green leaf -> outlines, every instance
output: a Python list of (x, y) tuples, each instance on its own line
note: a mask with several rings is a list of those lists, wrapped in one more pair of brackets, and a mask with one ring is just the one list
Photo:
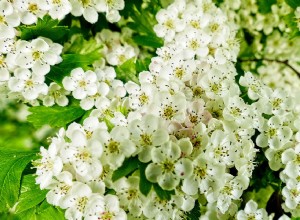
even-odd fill
[[(66, 53), (71, 54), (80, 54), (85, 55), (91, 53), (92, 53), (96, 50), (101, 48), (102, 46), (97, 43), (95, 38), (91, 38), (88, 40), (86, 40), (82, 34), (76, 34), (76, 35), (72, 37), (70, 46), (68, 47), (66, 47)], [(95, 45), (100, 45), (96, 48), (95, 49)], [(99, 59), (99, 55), (97, 55), (98, 60)]]
[(258, 4), (259, 12), (263, 14), (266, 14), (271, 12), (271, 7), (272, 5), (277, 3), (277, 1), (275, 0), (258, 0)]
[(37, 209), (36, 215), (36, 219), (39, 220), (39, 219), (42, 220), (46, 219), (49, 220), (63, 220), (65, 219), (64, 215), (64, 211), (61, 209), (57, 207), (55, 207), (47, 203), (47, 201), (44, 201)]
[(116, 170), (114, 172), (112, 176), (112, 180), (115, 181), (121, 178), (130, 174), (136, 170), (139, 166), (139, 161), (137, 157), (133, 157), (126, 159), (123, 163), (121, 167), (120, 167)]
[(163, 46), (163, 41), (162, 39), (157, 37), (154, 35), (134, 35), (132, 38), (135, 43), (141, 46), (146, 46), (154, 48), (159, 48)]
[(139, 188), (141, 192), (143, 195), (147, 196), (151, 190), (152, 186), (152, 183), (151, 182), (147, 180), (145, 173), (145, 170), (148, 164), (142, 163), (140, 163), (140, 177)]
[(47, 192), (47, 190), (40, 190), (39, 186), (35, 182), (35, 176), (33, 175), (25, 175), (22, 182), (21, 187), (21, 192), (17, 205), (14, 212), (18, 213), (22, 212), (26, 210), (34, 207), (40, 203), (44, 200)]
[(23, 40), (27, 40), (34, 39), (41, 36), (48, 38), (56, 42), (60, 41), (68, 34), (69, 30), (67, 26), (58, 26), (59, 22), (59, 20), (55, 20), (50, 17), (50, 16), (47, 15), (42, 18), (43, 19), (39, 18), (36, 25), (32, 26), (23, 25), (19, 27), (21, 34), (20, 38)]
[(90, 69), (92, 65), (95, 61), (99, 60), (101, 56), (98, 50), (100, 48), (97, 48), (97, 49), (89, 53), (85, 54), (65, 54), (62, 56), (63, 60), (61, 63), (55, 66), (52, 66), (50, 72), (45, 76), (49, 79), (57, 83), (62, 86), (62, 81), (65, 76), (69, 76), (71, 71), (76, 68), (80, 67), (86, 70)]
[(130, 80), (134, 82), (139, 83), (139, 81), (136, 75), (136, 70), (135, 57), (129, 59), (119, 66), (115, 68), (117, 76), (116, 78), (120, 79), (121, 80), (124, 82), (126, 82), (130, 81)]
[(0, 176), (0, 212), (8, 209), (14, 206), (18, 199), (20, 186), (21, 176), (23, 171), (26, 167), (29, 162), (37, 157), (35, 152), (31, 152), (17, 151), (0, 148), (0, 171), (1, 169)]
[(174, 195), (175, 194), (175, 190), (171, 190), (171, 191), (164, 190), (157, 184), (153, 184), (154, 189), (156, 193), (161, 200), (169, 200), (171, 199), (171, 195)]
[(286, 3), (291, 7), (295, 9), (300, 6), (300, 1), (298, 0), (285, 0)]
[(201, 214), (200, 209), (200, 205), (198, 201), (199, 200), (196, 200), (194, 208), (189, 212), (187, 214), (187, 220), (192, 220), (199, 219), (199, 218)]
[(41, 106), (37, 106), (29, 108), (30, 113), (32, 114), (28, 115), (27, 120), (31, 123), (36, 127), (40, 127), (46, 124), (48, 124), (52, 127), (62, 127), (71, 122), (77, 119), (82, 116), (85, 112), (82, 108), (78, 106), (69, 106), (64, 107), (58, 106), (49, 107)]
[(146, 8), (140, 7), (139, 3), (134, 3), (130, 4), (126, 10), (129, 16), (131, 17), (132, 21), (127, 24), (128, 27), (135, 31), (135, 35), (133, 37), (134, 42), (141, 46), (148, 46), (156, 48), (161, 47), (163, 44), (163, 40), (160, 38), (156, 36), (156, 34), (153, 29), (154, 25), (157, 23), (155, 17), (156, 12), (162, 7), (158, 4), (159, 2), (154, 0), (149, 2), (149, 6)]
[(22, 212), (12, 215), (11, 215), (9, 219), (16, 220), (63, 220), (65, 219), (64, 215), (64, 211), (47, 203), (45, 199), (41, 204), (32, 208), (26, 210)]
[(139, 73), (143, 71), (148, 71), (149, 69), (149, 65), (151, 62), (151, 58), (146, 58), (142, 60), (138, 59), (136, 61), (136, 72)]

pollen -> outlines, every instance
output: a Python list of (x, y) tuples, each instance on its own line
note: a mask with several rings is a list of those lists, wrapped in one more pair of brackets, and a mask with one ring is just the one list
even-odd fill
[(120, 143), (116, 141), (112, 140), (111, 139), (107, 146), (109, 152), (112, 153), (119, 153), (120, 151)]
[(172, 107), (172, 106), (169, 105), (165, 107), (163, 113), (163, 115), (162, 116), (166, 119), (170, 120), (174, 117), (175, 113), (176, 113)]
[(175, 28), (173, 20), (169, 19), (163, 24), (168, 28), (170, 29), (174, 29)]
[(144, 105), (148, 103), (149, 101), (149, 97), (144, 93), (143, 93), (139, 96), (139, 100), (142, 105)]
[(40, 59), (42, 55), (43, 54), (39, 51), (34, 51), (32, 54), (32, 56), (35, 61)]
[(165, 160), (161, 165), (163, 173), (170, 173), (174, 171), (175, 167), (173, 162), (168, 160)]
[(38, 5), (35, 3), (30, 3), (28, 7), (28, 11), (29, 11), (34, 14), (36, 14), (38, 10)]
[(145, 133), (140, 135), (141, 141), (141, 145), (143, 146), (147, 146), (152, 145), (152, 140), (151, 135)]

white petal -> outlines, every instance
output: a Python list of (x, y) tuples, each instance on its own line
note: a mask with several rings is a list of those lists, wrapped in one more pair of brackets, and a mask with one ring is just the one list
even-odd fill
[(93, 23), (97, 22), (98, 18), (98, 14), (95, 9), (91, 7), (88, 7), (84, 10), (83, 15), (83, 16), (88, 22)]

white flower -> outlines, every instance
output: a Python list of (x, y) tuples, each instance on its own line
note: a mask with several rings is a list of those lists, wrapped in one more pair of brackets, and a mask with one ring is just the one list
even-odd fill
[(139, 188), (140, 180), (138, 176), (130, 176), (128, 179), (124, 178), (121, 179), (116, 182), (114, 188), (116, 192), (116, 194), (119, 198), (120, 200), (120, 204), (122, 207), (126, 207), (125, 210), (128, 210), (132, 215), (136, 216), (140, 216), (142, 213), (144, 206), (145, 201), (146, 203), (146, 198), (139, 190)]
[[(1, 0), (0, 3), (0, 9), (1, 7), (0, 14), (0, 39), (5, 38), (13, 38), (15, 35), (15, 31), (13, 27), (15, 27), (19, 26), (20, 22), (20, 17), (17, 11), (15, 10), (14, 9), (12, 3), (4, 0)], [(7, 31), (8, 32), (3, 32), (3, 31)]]
[(95, 8), (95, 4), (93, 0), (82, 1), (74, 0), (70, 0), (70, 1), (72, 7), (71, 14), (77, 17), (83, 15), (83, 16), (88, 22), (93, 23), (97, 22), (98, 18), (98, 14)]
[(293, 179), (289, 179), (286, 183), (286, 185), (282, 190), (282, 194), (285, 199), (285, 205), (290, 209), (296, 209), (300, 202), (300, 184), (297, 180)]
[(56, 206), (59, 206), (60, 203), (65, 197), (71, 189), (74, 183), (76, 184), (76, 182), (73, 182), (73, 177), (71, 173), (66, 171), (63, 171), (55, 177), (56, 178), (52, 180), (50, 185), (46, 188), (50, 189), (48, 193), (46, 195), (47, 202)]
[(108, 194), (109, 195), (107, 195), (103, 197), (97, 196), (93, 196), (89, 201), (86, 208), (85, 217), (86, 220), (96, 220), (101, 219), (106, 220), (126, 220), (127, 216), (124, 210), (120, 208), (119, 204), (119, 200), (117, 196)]
[(201, 30), (194, 30), (188, 29), (184, 32), (183, 32), (175, 39), (181, 47), (185, 48), (183, 53), (187, 53), (186, 54), (187, 57), (192, 58), (196, 55), (200, 58), (206, 57), (208, 55), (209, 51), (208, 44), (209, 44), (211, 40), (211, 36)]
[(237, 219), (238, 220), (247, 220), (251, 219), (260, 220), (269, 220), (268, 215), (265, 209), (261, 208), (262, 209), (257, 209), (258, 206), (257, 203), (252, 200), (248, 201), (245, 207), (245, 209), (238, 212), (236, 217)]
[(69, 99), (65, 96), (70, 94), (70, 92), (62, 88), (57, 84), (54, 82), (52, 82), (49, 87), (48, 90), (48, 94), (44, 97), (43, 98), (43, 104), (46, 106), (53, 106), (55, 103), (59, 105), (60, 106), (64, 106), (68, 105)]
[(0, 82), (7, 81), (9, 80), (10, 76), (10, 74), (7, 68), (6, 62), (5, 60), (5, 56), (0, 53)]
[(14, 7), (18, 10), (20, 15), (21, 23), (28, 25), (30, 25), (34, 23), (37, 23), (37, 19), (40, 18), (41, 18), (48, 12), (46, 11), (50, 9), (50, 4), (45, 0), (18, 0), (14, 1)]
[(67, 209), (65, 213), (66, 220), (67, 219), (81, 219), (84, 215), (88, 201), (92, 198), (92, 191), (89, 186), (85, 184), (80, 182), (77, 182), (73, 184), (73, 185), (67, 196), (64, 197), (60, 203), (60, 207), (64, 209)]
[(119, 45), (115, 45), (112, 49), (111, 51), (106, 54), (106, 59), (109, 64), (113, 66), (120, 65), (126, 61), (127, 60), (135, 56), (136, 56), (136, 54), (133, 47), (129, 45), (125, 45), (123, 46)]
[(184, 21), (179, 19), (178, 16), (179, 12), (177, 8), (173, 6), (169, 6), (169, 8), (167, 9), (161, 9), (156, 15), (156, 19), (159, 23), (153, 27), (155, 28), (153, 28), (156, 33), (158, 37), (163, 37), (166, 42), (169, 42), (173, 40), (175, 36), (175, 33), (178, 32), (182, 31), (185, 27), (185, 25)]
[(195, 195), (197, 194), (199, 189), (200, 189), (200, 193), (204, 193), (208, 191), (209, 187), (213, 187), (214, 185), (214, 181), (215, 177), (219, 177), (224, 175), (225, 173), (225, 166), (224, 164), (209, 162), (206, 158), (204, 154), (200, 154), (197, 158), (193, 160), (193, 171), (191, 176), (183, 180), (182, 188), (183, 192), (184, 192), (189, 195)]
[(130, 133), (132, 141), (136, 144), (139, 160), (145, 163), (151, 161), (151, 151), (153, 147), (161, 145), (169, 140), (169, 135), (166, 130), (167, 129), (162, 122), (159, 117), (149, 114), (142, 117), (141, 119), (137, 119), (131, 122), (128, 126)]
[(8, 82), (8, 86), (11, 91), (14, 92), (20, 92), (25, 99), (28, 100), (33, 100), (37, 98), (40, 94), (46, 95), (48, 91), (48, 87), (47, 86), (44, 82), (45, 78), (43, 75), (38, 75), (34, 73), (30, 73), (32, 72), (27, 69), (20, 68), (16, 69), (14, 73), (14, 77), (11, 77)]
[(149, 105), (152, 101), (154, 97), (154, 93), (156, 92), (152, 85), (149, 83), (144, 83), (140, 86), (133, 82), (130, 81), (125, 84), (125, 88), (127, 92), (129, 95), (129, 104), (132, 109), (136, 110), (136, 109), (140, 111), (142, 113), (146, 112)]
[(71, 5), (70, 1), (66, 0), (52, 0), (50, 3), (49, 15), (54, 19), (62, 20), (66, 15), (70, 13), (72, 9), (72, 5)]
[(235, 97), (230, 97), (226, 104), (223, 112), (223, 116), (225, 120), (234, 121), (239, 125), (245, 127), (248, 125), (250, 128), (252, 125), (251, 121), (253, 117), (251, 109), (251, 106), (245, 104), (245, 103), (242, 98), (241, 98), (238, 96), (233, 96)]
[(21, 40), (17, 42), (16, 46), (17, 54), (15, 64), (23, 68), (31, 68), (34, 73), (41, 75), (46, 75), (50, 70), (50, 66), (57, 64), (61, 61), (60, 53), (62, 52), (62, 46), (56, 43), (54, 43), (50, 40), (46, 38), (38, 37), (40, 38), (35, 39), (30, 42), (25, 41)]
[(192, 79), (192, 74), (196, 69), (196, 62), (195, 64), (194, 60), (184, 60), (179, 56), (180, 57), (175, 57), (173, 58), (169, 61), (169, 65), (164, 66), (160, 72), (160, 77), (161, 77), (169, 81), (174, 80), (174, 79), (182, 82), (186, 82)]
[(160, 199), (157, 195), (155, 191), (151, 191), (148, 196), (148, 198), (145, 203), (144, 206), (143, 213), (147, 220), (148, 219), (153, 219), (157, 220), (162, 219), (172, 219), (172, 212), (174, 209), (174, 205), (172, 200), (166, 200)]
[(283, 125), (281, 118), (277, 116), (272, 116), (268, 121), (266, 120), (263, 121), (260, 129), (258, 130), (262, 133), (257, 136), (256, 142), (258, 146), (263, 147), (269, 146), (274, 149), (278, 149), (280, 148), (288, 142), (292, 136), (292, 130), (288, 127)]
[(106, 17), (109, 22), (113, 23), (119, 21), (121, 17), (120, 16), (118, 11), (123, 9), (125, 5), (124, 2), (124, 0), (109, 0), (111, 1), (103, 0), (97, 0), (96, 6), (98, 11), (101, 12), (106, 12)]
[(40, 188), (43, 189), (47, 187), (51, 182), (53, 176), (56, 176), (60, 174), (63, 168), (63, 163), (61, 158), (58, 154), (58, 153), (60, 146), (58, 146), (54, 143), (50, 144), (49, 149), (47, 150), (43, 147), (40, 148), (40, 150), (42, 158), (35, 161), (34, 161), (33, 165), (37, 168), (36, 174), (39, 176), (36, 179), (36, 184), (40, 184)]
[(157, 148), (153, 148), (151, 152), (151, 156), (153, 163), (150, 163), (147, 167), (145, 173), (148, 180), (155, 183), (156, 181), (164, 190), (170, 190), (174, 189), (179, 183), (181, 179), (188, 177), (192, 174), (192, 162), (188, 159), (184, 158), (180, 158), (181, 154), (181, 150), (179, 146), (175, 143), (171, 141), (168, 141), (161, 146)]
[(206, 153), (207, 157), (214, 161), (216, 163), (222, 163), (228, 166), (233, 166), (236, 152), (236, 147), (230, 136), (223, 132), (219, 130), (216, 130), (212, 133), (210, 141), (207, 146), (206, 149)]
[(65, 89), (69, 91), (72, 91), (72, 95), (77, 99), (83, 99), (87, 97), (88, 95), (91, 96), (95, 95), (97, 92), (97, 78), (96, 74), (92, 71), (88, 70), (89, 71), (84, 72), (82, 68), (76, 68), (71, 71), (70, 76), (65, 77), (62, 82)]
[(287, 175), (291, 178), (295, 178), (295, 177), (300, 175), (300, 144), (297, 144), (294, 149), (292, 148), (287, 149), (282, 153), (281, 158), (283, 164), (285, 164), (285, 167), (283, 171), (282, 172)]
[(220, 188), (220, 190), (217, 197), (216, 196), (217, 203), (217, 207), (220, 211), (220, 212), (224, 214), (229, 208), (232, 202), (232, 200), (239, 200), (243, 192), (248, 186), (249, 179), (246, 177), (239, 176), (235, 177), (229, 174), (223, 176), (222, 184)]
[(88, 96), (80, 101), (80, 105), (84, 110), (88, 110), (94, 107), (97, 102), (103, 98), (107, 96), (110, 91), (110, 89), (108, 85), (104, 82), (99, 82), (97, 85), (97, 90), (96, 94), (92, 95), (93, 96)]
[(243, 87), (248, 87), (248, 89), (247, 93), (250, 99), (255, 100), (256, 100), (262, 96), (263, 86), (262, 82), (253, 76), (253, 74), (249, 72), (246, 72), (244, 76), (241, 76), (239, 81), (240, 85), (245, 86)]
[(116, 169), (121, 166), (125, 158), (126, 157), (130, 157), (136, 150), (135, 144), (129, 139), (130, 135), (128, 129), (125, 127), (121, 126), (117, 126), (112, 129), (110, 133), (106, 130), (100, 130), (97, 134), (97, 136), (101, 142), (101, 143), (104, 147), (104, 152), (102, 157), (101, 160), (104, 164), (109, 164), (112, 169)]
[(159, 116), (163, 119), (167, 121), (171, 121), (184, 122), (185, 118), (186, 110), (186, 101), (185, 96), (181, 93), (179, 93), (179, 92), (174, 95), (170, 95), (170, 93), (168, 92), (161, 92), (157, 93), (157, 97), (154, 98), (154, 101), (151, 106), (149, 106), (150, 113)]

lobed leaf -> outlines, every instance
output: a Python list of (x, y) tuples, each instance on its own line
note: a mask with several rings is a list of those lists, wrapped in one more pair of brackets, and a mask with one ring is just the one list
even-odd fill
[(76, 68), (80, 67), (86, 70), (90, 68), (94, 62), (100, 59), (100, 55), (97, 47), (97, 49), (89, 53), (85, 54), (66, 54), (62, 55), (63, 61), (59, 64), (55, 66), (52, 66), (50, 72), (45, 76), (49, 79), (53, 81), (62, 86), (62, 81), (65, 76), (69, 76), (71, 71)]
[(139, 167), (140, 169), (140, 178), (139, 187), (140, 191), (143, 195), (147, 196), (151, 190), (152, 186), (152, 183), (146, 178), (145, 171), (148, 164), (142, 163), (141, 162)]
[(25, 175), (22, 182), (21, 187), (21, 193), (17, 204), (15, 208), (15, 213), (19, 213), (32, 208), (36, 206), (42, 202), (45, 198), (46, 196), (47, 190), (40, 190), (39, 186), (35, 182), (35, 176), (33, 175)]
[(55, 20), (50, 17), (50, 16), (47, 15), (42, 18), (39, 18), (36, 25), (32, 26), (23, 25), (19, 27), (21, 34), (20, 38), (23, 40), (29, 40), (34, 39), (41, 36), (46, 37), (54, 41), (55, 42), (60, 42), (69, 32), (68, 26), (59, 26), (59, 20)]
[(85, 112), (82, 108), (78, 106), (74, 106), (69, 106), (64, 107), (58, 106), (49, 107), (41, 106), (37, 106), (29, 108), (30, 113), (32, 114), (28, 115), (27, 120), (31, 123), (36, 127), (40, 127), (47, 124), (51, 126), (52, 127), (62, 127), (75, 120), (82, 116)]
[(175, 194), (175, 190), (171, 190), (171, 191), (164, 190), (156, 183), (157, 184), (153, 184), (154, 189), (156, 193), (161, 200), (169, 200), (171, 199), (171, 195), (174, 195)]
[(137, 157), (132, 157), (127, 159), (123, 162), (123, 163), (121, 167), (114, 171), (112, 177), (112, 181), (115, 181), (121, 178), (130, 174), (135, 171), (139, 167), (139, 163), (140, 163)]
[(132, 81), (136, 83), (139, 83), (139, 81), (136, 75), (137, 74), (136, 70), (135, 57), (134, 57), (130, 59), (124, 62), (124, 63), (117, 67), (115, 69), (117, 75), (116, 79), (117, 78), (123, 81), (124, 82)]
[(298, 0), (285, 0), (286, 3), (291, 7), (295, 9), (300, 6), (300, 1)]
[(201, 215), (200, 209), (200, 205), (197, 199), (194, 206), (194, 207), (191, 211), (187, 213), (187, 220), (192, 220), (199, 219), (199, 218)]
[(31, 152), (17, 151), (8, 149), (0, 148), (0, 171), (1, 169), (0, 176), (0, 212), (12, 208), (17, 201), (19, 196), (20, 185), (22, 173), (25, 168), (30, 161), (36, 158), (36, 152)]

